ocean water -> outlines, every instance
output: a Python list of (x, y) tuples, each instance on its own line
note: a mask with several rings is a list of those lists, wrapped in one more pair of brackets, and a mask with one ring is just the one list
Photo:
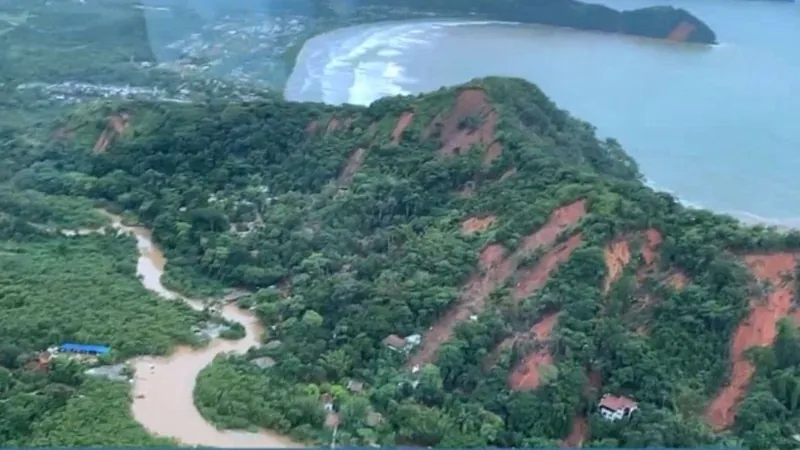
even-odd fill
[(365, 105), (384, 96), (431, 91), (482, 76), (501, 75), (522, 77), (539, 85), (559, 106), (596, 126), (600, 136), (617, 138), (639, 164), (643, 173), (659, 189), (670, 191), (689, 204), (730, 213), (745, 220), (800, 227), (800, 4), (717, 0), (610, 0), (603, 2), (620, 9), (667, 3), (685, 8), (701, 17), (717, 32), (720, 45), (712, 47), (667, 43), (653, 40), (509, 23), (456, 21), (389, 22), (341, 29), (309, 39), (299, 56), (285, 91), (287, 99)]

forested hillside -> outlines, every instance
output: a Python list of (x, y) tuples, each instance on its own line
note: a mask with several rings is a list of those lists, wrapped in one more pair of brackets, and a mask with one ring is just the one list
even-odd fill
[[(184, 104), (135, 102), (102, 104), (78, 111), (54, 126), (46, 149), (29, 145), (29, 139), (10, 139), (14, 187), (112, 203), (138, 216), (168, 253), (170, 281), (188, 290), (203, 288), (211, 280), (258, 291), (249, 301), (270, 330), (270, 344), (246, 356), (218, 360), (201, 374), (194, 394), (204, 416), (227, 427), (259, 426), (326, 443), (338, 422), (337, 443), (457, 447), (578, 445), (611, 447), (745, 445), (755, 449), (792, 448), (800, 420), (800, 341), (796, 328), (795, 254), (800, 248), (800, 233), (745, 227), (728, 217), (682, 207), (672, 196), (646, 188), (635, 164), (613, 140), (598, 141), (591, 126), (558, 109), (537, 87), (517, 79), (489, 78), (423, 96), (382, 99), (367, 108), (281, 102)], [(638, 401), (639, 409), (630, 420), (607, 422), (597, 412), (597, 400), (606, 392)], [(401, 338), (421, 334), (421, 343), (405, 355)], [(278, 363), (264, 370), (247, 359), (267, 355)], [(326, 414), (319, 399), (329, 394), (335, 410)]]

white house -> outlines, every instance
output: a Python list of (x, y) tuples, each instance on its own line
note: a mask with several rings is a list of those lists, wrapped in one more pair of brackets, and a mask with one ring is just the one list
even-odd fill
[(617, 396), (609, 394), (605, 394), (601, 399), (599, 403), (599, 410), (601, 414), (605, 419), (613, 421), (629, 417), (638, 409), (638, 403), (629, 398), (621, 396)]

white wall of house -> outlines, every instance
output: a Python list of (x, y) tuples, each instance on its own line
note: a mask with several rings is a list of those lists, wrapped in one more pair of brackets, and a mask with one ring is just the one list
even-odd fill
[(608, 420), (613, 420), (611, 421), (622, 419), (631, 415), (635, 410), (635, 408), (631, 409), (626, 409), (614, 410), (604, 407), (600, 407), (599, 411), (604, 418)]

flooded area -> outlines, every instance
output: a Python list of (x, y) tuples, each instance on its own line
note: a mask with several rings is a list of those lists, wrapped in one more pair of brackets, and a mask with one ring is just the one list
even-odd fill
[[(198, 373), (218, 355), (227, 352), (243, 353), (251, 347), (260, 345), (263, 328), (253, 314), (239, 308), (233, 303), (229, 303), (222, 310), (222, 317), (229, 321), (242, 323), (246, 331), (246, 336), (238, 341), (214, 339), (205, 347), (197, 349), (179, 346), (169, 357), (140, 357), (130, 362), (136, 372), (133, 384), (133, 398), (132, 411), (135, 419), (154, 435), (173, 438), (184, 444), (216, 447), (271, 448), (295, 448), (303, 446), (275, 433), (264, 431), (256, 433), (220, 430), (205, 420), (196, 409), (193, 398), (193, 391)], [(153, 243), (150, 231), (144, 228), (124, 226), (120, 217), (107, 213), (115, 230), (135, 235), (140, 256), (137, 265), (137, 273), (144, 287), (168, 300), (182, 300), (196, 310), (204, 309), (204, 302), (186, 298), (165, 288), (160, 281), (166, 262), (163, 252)]]

